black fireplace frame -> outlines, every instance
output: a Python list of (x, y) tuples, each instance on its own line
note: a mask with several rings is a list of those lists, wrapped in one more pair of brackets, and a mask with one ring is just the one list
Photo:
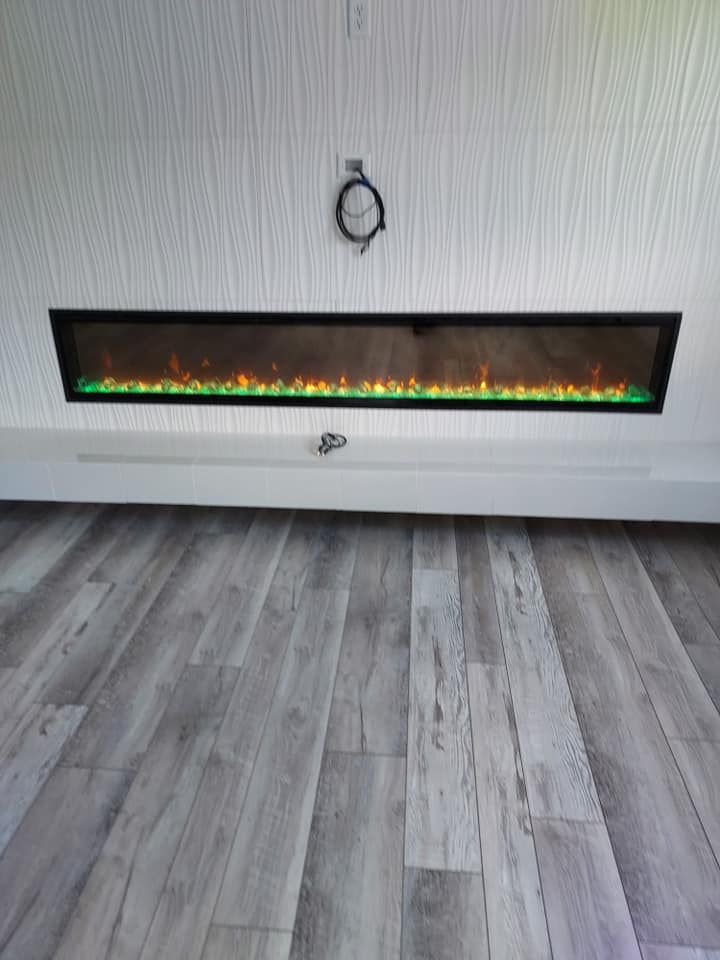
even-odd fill
[[(662, 413), (682, 318), (681, 312), (562, 313), (316, 313), (99, 310), (50, 308), (49, 314), (66, 400), (70, 402), (164, 404), (409, 408), (428, 409), (497, 409), (543, 413), (551, 411), (571, 411), (578, 413)], [(72, 384), (79, 377), (80, 368), (72, 333), (73, 321), (106, 323), (120, 320), (125, 323), (152, 323), (275, 324), (384, 325), (435, 326), (450, 325), (489, 326), (582, 326), (590, 324), (601, 326), (654, 326), (661, 330), (649, 387), (656, 400), (650, 404), (629, 402), (525, 401), (514, 400), (396, 399), (381, 396), (364, 398), (290, 397), (152, 394), (93, 394), (76, 391)]]

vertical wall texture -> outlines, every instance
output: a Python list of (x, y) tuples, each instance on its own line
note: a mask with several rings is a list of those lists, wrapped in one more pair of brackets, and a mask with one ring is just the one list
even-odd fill
[[(584, 439), (610, 444), (636, 440), (720, 440), (720, 2), (711, 0), (373, 0), (372, 37), (348, 40), (343, 0), (2, 0), (0, 16), (0, 425), (69, 428), (247, 431), (315, 429), (328, 423), (351, 432)], [(492, 412), (322, 411), (65, 405), (46, 316), (49, 306), (177, 309), (502, 310), (683, 310), (684, 321), (665, 412), (661, 417)], [(336, 152), (371, 152), (371, 173), (386, 197), (388, 230), (362, 259), (336, 235), (333, 220)]]

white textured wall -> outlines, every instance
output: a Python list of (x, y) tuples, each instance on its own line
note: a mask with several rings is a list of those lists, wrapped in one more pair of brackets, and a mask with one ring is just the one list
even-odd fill
[[(636, 439), (720, 440), (720, 0), (374, 0), (372, 38), (347, 40), (343, 0), (0, 0), (0, 426), (231, 430), (304, 429), (330, 425), (356, 432), (597, 439), (611, 444)], [(48, 306), (224, 309), (683, 310), (684, 323), (664, 415), (660, 417), (494, 412), (317, 411), (65, 405), (46, 316)], [(372, 152), (371, 173), (387, 199), (388, 230), (362, 259), (333, 232), (336, 150)]]

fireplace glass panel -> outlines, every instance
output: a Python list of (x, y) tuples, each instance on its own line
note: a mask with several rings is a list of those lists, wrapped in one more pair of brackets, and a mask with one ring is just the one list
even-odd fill
[(662, 402), (678, 320), (638, 318), (533, 318), (404, 316), (400, 317), (239, 315), (215, 320), (212, 315), (93, 315), (54, 312), (55, 334), (69, 399), (215, 402), (316, 403), (434, 406), (561, 405), (582, 408), (658, 409)]

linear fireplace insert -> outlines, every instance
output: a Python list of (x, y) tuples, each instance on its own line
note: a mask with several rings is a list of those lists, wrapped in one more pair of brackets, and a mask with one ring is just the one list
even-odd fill
[(100, 402), (352, 405), (451, 408), (566, 409), (580, 411), (661, 412), (681, 319), (680, 314), (408, 314), (163, 313), (159, 312), (50, 310), (50, 315), (67, 400)]

